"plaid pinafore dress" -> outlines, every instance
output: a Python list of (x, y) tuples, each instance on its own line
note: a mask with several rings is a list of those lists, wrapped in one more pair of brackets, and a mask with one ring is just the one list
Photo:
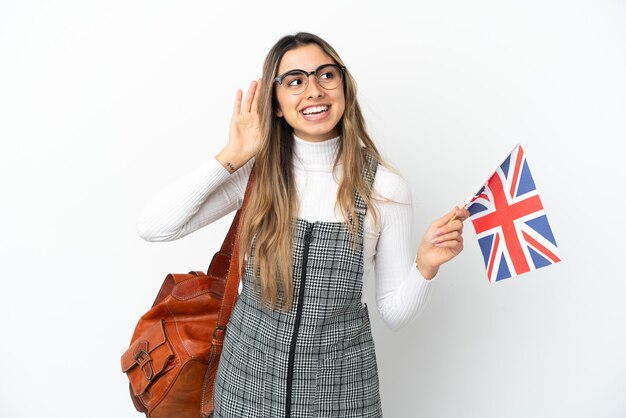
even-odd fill
[[(358, 249), (356, 253), (347, 226), (341, 222), (311, 222), (300, 218), (296, 219), (293, 254), (294, 303), (289, 311), (272, 310), (261, 304), (260, 290), (253, 285), (250, 257), (247, 264), (241, 293), (238, 298), (228, 326), (215, 383), (214, 400), (214, 418), (281, 418), (345, 417), (364, 418), (382, 416), (377, 365), (367, 306), (361, 303), (363, 272), (363, 221), (367, 208), (359, 193), (354, 192), (359, 223), (358, 234)], [(364, 168), (363, 176), (371, 187), (378, 163), (367, 154), (370, 170)]]

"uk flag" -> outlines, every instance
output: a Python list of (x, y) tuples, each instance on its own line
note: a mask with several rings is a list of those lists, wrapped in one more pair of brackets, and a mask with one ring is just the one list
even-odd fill
[(556, 242), (529, 168), (523, 148), (518, 144), (507, 158), (490, 178), (487, 183), (468, 203), (468, 208), (484, 260), (488, 278), (491, 283), (518, 275), (556, 263), (561, 261)]

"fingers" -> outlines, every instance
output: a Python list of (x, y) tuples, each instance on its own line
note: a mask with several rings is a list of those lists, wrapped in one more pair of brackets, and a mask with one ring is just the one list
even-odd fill
[(448, 234), (455, 231), (462, 234), (463, 230), (463, 222), (459, 219), (455, 219), (450, 222), (446, 223), (441, 226), (435, 228), (434, 238)]
[(456, 220), (464, 221), (468, 218), (470, 214), (468, 210), (463, 208), (456, 207), (434, 222), (435, 226), (440, 227), (453, 222)]
[(251, 110), (252, 113), (258, 114), (259, 105), (259, 101), (262, 83), (262, 79), (260, 77), (257, 81), (257, 85), (252, 103)]
[(437, 247), (451, 248), (455, 248), (463, 242), (462, 231), (457, 230), (441, 235), (439, 235), (430, 240), (432, 244)]
[(455, 208), (455, 212), (456, 218), (460, 220), (462, 222), (466, 220), (470, 215), (470, 213), (467, 209), (463, 208), (457, 208), (459, 207)]
[(439, 235), (438, 235), (431, 239), (431, 243), (435, 245), (439, 243), (444, 242), (450, 240), (457, 240), (460, 236), (461, 238), (461, 233), (458, 231), (453, 231), (445, 234)]
[(252, 103), (254, 98), (257, 87), (257, 81), (255, 80), (253, 81), (252, 81), (247, 92), (243, 106), (242, 112), (250, 112), (252, 107)]
[(239, 115), (241, 111), (241, 107), (242, 97), (243, 94), (241, 90), (237, 90), (234, 107), (233, 108), (233, 116)]
[(249, 113), (251, 112), (258, 113), (258, 107), (259, 89), (258, 87), (261, 79), (257, 80), (253, 80), (250, 85), (246, 94), (245, 101), (244, 99), (242, 108), (242, 101), (243, 93), (241, 90), (237, 90), (235, 102), (233, 110), (233, 115), (239, 115), (243, 113)]
[(243, 103), (243, 107), (242, 112), (247, 112), (249, 113), (253, 111), (253, 107), (252, 103), (256, 100), (257, 101), (256, 108), (258, 109), (258, 96), (257, 92), (258, 90), (258, 85), (259, 85), (257, 80), (253, 80), (248, 88), (248, 92), (246, 94), (246, 98)]
[(457, 239), (449, 240), (441, 242), (433, 245), (436, 247), (441, 248), (445, 248), (461, 250), (463, 249), (463, 240), (462, 236)]
[[(432, 228), (434, 228), (434, 232), (430, 241), (433, 245), (445, 243), (446, 241), (462, 240), (463, 226), (463, 221), (469, 216), (469, 212), (465, 209), (461, 209), (457, 207), (453, 209), (453, 210), (437, 220), (432, 224)], [(451, 245), (456, 245), (452, 243)]]

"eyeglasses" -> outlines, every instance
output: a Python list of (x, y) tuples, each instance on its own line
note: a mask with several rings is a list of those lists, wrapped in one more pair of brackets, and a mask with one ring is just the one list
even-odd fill
[(309, 76), (314, 75), (319, 86), (327, 90), (331, 90), (336, 88), (341, 84), (346, 67), (333, 64), (323, 64), (311, 72), (298, 69), (291, 70), (283, 74), (276, 77), (274, 81), (281, 85), (285, 90), (292, 94), (297, 95), (303, 93), (308, 86)]

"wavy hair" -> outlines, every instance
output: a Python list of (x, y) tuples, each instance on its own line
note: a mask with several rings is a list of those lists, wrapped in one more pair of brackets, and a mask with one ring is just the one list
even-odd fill
[[(293, 130), (284, 119), (275, 115), (278, 104), (275, 94), (275, 78), (282, 58), (286, 52), (307, 45), (316, 44), (339, 65), (345, 65), (337, 53), (326, 41), (310, 33), (301, 32), (281, 38), (272, 48), (264, 60), (259, 101), (261, 145), (255, 159), (256, 178), (246, 209), (242, 215), (240, 238), (240, 265), (247, 259), (251, 259), (255, 287), (260, 282), (262, 301), (273, 309), (289, 310), (293, 302), (292, 265), (292, 243), (296, 218), (299, 212), (299, 203), (293, 173)], [(363, 168), (368, 169), (364, 151), (369, 153), (380, 164), (384, 163), (377, 149), (367, 132), (365, 122), (357, 98), (357, 86), (349, 71), (345, 70), (343, 85), (345, 100), (345, 111), (338, 124), (340, 138), (338, 151), (333, 168), (341, 161), (343, 166), (343, 174), (338, 186), (336, 202), (346, 222), (355, 246), (357, 245), (358, 218), (355, 213), (354, 198), (355, 190), (361, 195), (376, 224), (378, 215), (373, 207), (369, 189), (361, 174)]]

